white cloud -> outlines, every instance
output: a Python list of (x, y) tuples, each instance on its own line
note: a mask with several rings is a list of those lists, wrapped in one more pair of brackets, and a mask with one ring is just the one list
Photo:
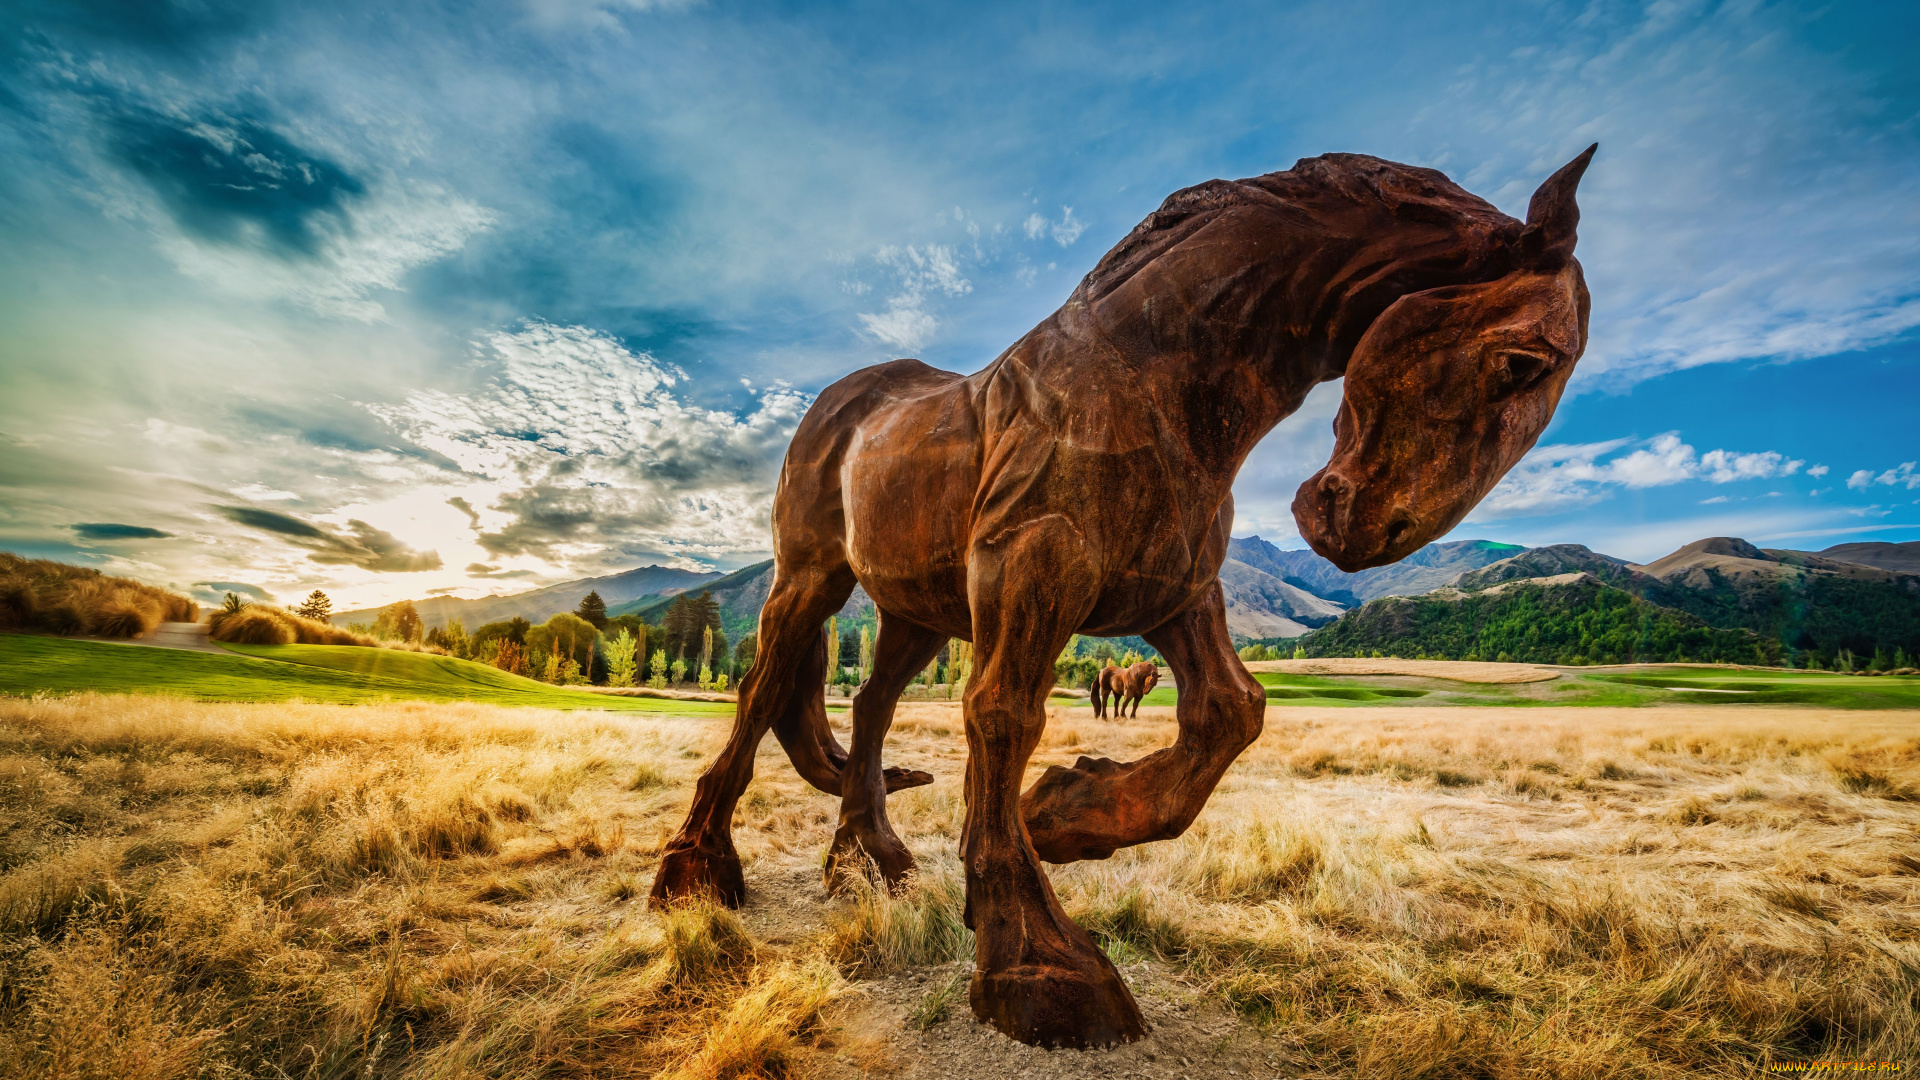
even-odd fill
[(1849, 489), (1864, 490), (1873, 482), (1874, 473), (1870, 470), (1862, 469), (1852, 473), (1845, 484)]
[(1816, 479), (1825, 476), (1830, 472), (1830, 468), (1823, 464), (1810, 467), (1807, 471), (1808, 476)]
[(938, 326), (936, 318), (922, 309), (920, 297), (897, 296), (890, 299), (888, 308), (882, 313), (860, 313), (858, 317), (866, 333), (883, 344), (891, 345), (904, 352), (916, 352), (931, 339)]
[(1044, 238), (1049, 236), (1062, 247), (1071, 246), (1084, 232), (1087, 226), (1085, 222), (1074, 217), (1073, 206), (1063, 206), (1060, 222), (1051, 222), (1039, 213), (1030, 214), (1024, 224), (1025, 235), (1031, 240)]
[(505, 524), (477, 538), (495, 556), (530, 555), (557, 564), (624, 565), (650, 552), (684, 560), (768, 550), (771, 501), (778, 461), (811, 399), (783, 385), (761, 390), (753, 412), (742, 415), (690, 406), (675, 392), (690, 376), (591, 328), (530, 323), (517, 332), (487, 334), (476, 345), (482, 361), (497, 366), (500, 374), (485, 391), (465, 396), (425, 390), (398, 407), (369, 407), (411, 442), (447, 457), (471, 478), (460, 490)]
[(892, 270), (898, 282), (898, 291), (889, 296), (886, 309), (876, 313), (859, 313), (857, 317), (866, 333), (879, 342), (906, 352), (916, 352), (931, 340), (939, 325), (935, 316), (926, 309), (930, 297), (936, 293), (955, 298), (972, 291), (972, 284), (963, 274), (953, 249), (944, 245), (904, 246), (888, 245), (876, 251), (875, 260)]
[(1626, 438), (1586, 444), (1536, 446), (1500, 483), (1476, 511), (1476, 518), (1515, 516), (1594, 502), (1604, 497), (1606, 487), (1641, 489), (1697, 480), (1715, 484), (1795, 475), (1805, 462), (1771, 451), (1745, 453), (1718, 449), (1699, 454), (1675, 432), (1668, 432), (1623, 455), (1608, 457), (1631, 443)]
[[(1920, 472), (1916, 472), (1916, 466), (1920, 466), (1920, 462), (1905, 462), (1872, 478), (1872, 484), (1903, 487), (1908, 490), (1920, 489)], [(1864, 470), (1854, 476), (1859, 477), (1868, 472)], [(1854, 486), (1850, 478), (1849, 487)], [(1865, 488), (1864, 482), (1860, 487)]]

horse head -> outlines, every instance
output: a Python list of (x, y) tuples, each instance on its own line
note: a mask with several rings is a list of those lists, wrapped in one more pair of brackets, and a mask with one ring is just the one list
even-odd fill
[(1579, 214), (1574, 191), (1595, 150), (1591, 147), (1548, 179), (1532, 196), (1526, 226), (1515, 242), (1513, 271), (1492, 281), (1428, 289), (1400, 297), (1362, 335), (1346, 367), (1343, 401), (1335, 421), (1336, 447), (1327, 465), (1300, 486), (1292, 508), (1302, 535), (1313, 549), (1347, 572), (1397, 561), (1453, 528), (1533, 445), (1547, 425), (1585, 344), (1589, 299), (1579, 265), (1572, 257)]

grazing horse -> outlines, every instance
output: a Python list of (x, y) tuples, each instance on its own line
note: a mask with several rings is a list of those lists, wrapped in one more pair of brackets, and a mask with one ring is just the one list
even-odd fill
[(1115, 703), (1115, 718), (1127, 716), (1126, 707), (1130, 702), (1133, 707), (1132, 715), (1136, 717), (1139, 703), (1157, 684), (1159, 677), (1157, 664), (1142, 661), (1124, 669), (1112, 668), (1116, 676), (1113, 680)]
[(1113, 663), (1109, 663), (1098, 672), (1091, 688), (1091, 696), (1096, 718), (1104, 718), (1106, 701), (1110, 697), (1117, 703), (1122, 691), (1121, 679), (1122, 669)]
[[(915, 864), (885, 817), (885, 793), (932, 779), (879, 764), (898, 694), (951, 637), (972, 641), (975, 661), (965, 693), (965, 922), (977, 935), (970, 1001), (975, 1016), (1027, 1044), (1097, 1046), (1141, 1038), (1144, 1019), (1112, 963), (1061, 908), (1040, 863), (1107, 858), (1120, 847), (1180, 836), (1234, 759), (1261, 731), (1266, 696), (1233, 651), (1219, 578), (1234, 514), (1231, 487), (1250, 450), (1318, 384), (1345, 377), (1332, 460), (1300, 487), (1293, 508), (1303, 538), (1348, 572), (1397, 561), (1457, 524), (1540, 436), (1585, 345), (1589, 300), (1575, 250), (1578, 184), (1593, 147), (1544, 182), (1519, 222), (1434, 171), (1346, 153), (1302, 160), (1289, 170), (1239, 181), (1211, 181), (1176, 193), (1100, 260), (1062, 307), (979, 372), (965, 377), (904, 359), (865, 368), (824, 389), (799, 425), (783, 464), (772, 515), (777, 571), (759, 622), (759, 659), (743, 683), (732, 737), (699, 782), (685, 825), (667, 846), (651, 893), (655, 904), (699, 895), (738, 905), (745, 886), (729, 823), (769, 728), (807, 782), (843, 800), (827, 863), (828, 887), (869, 861), (890, 883), (903, 881)], [(1073, 635), (1143, 635), (1170, 667), (1179, 687), (1176, 743), (1130, 763), (1082, 758), (1071, 768), (1050, 767), (1024, 795), (1019, 783), (1044, 728), (1054, 660)], [(880, 611), (872, 676), (852, 704), (851, 752), (836, 741), (824, 714), (825, 623), (858, 583)]]

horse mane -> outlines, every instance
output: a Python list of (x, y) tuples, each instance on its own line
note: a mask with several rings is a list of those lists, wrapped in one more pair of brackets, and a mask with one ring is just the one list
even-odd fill
[[(1097, 300), (1117, 288), (1144, 267), (1227, 210), (1245, 206), (1264, 206), (1279, 214), (1298, 217), (1305, 228), (1336, 210), (1351, 210), (1352, 206), (1374, 207), (1396, 219), (1455, 226), (1464, 244), (1484, 257), (1489, 239), (1503, 245), (1516, 239), (1523, 225), (1434, 169), (1406, 165), (1362, 154), (1334, 153), (1298, 160), (1291, 169), (1237, 181), (1214, 179), (1173, 193), (1101, 259), (1079, 286), (1087, 300)], [(1477, 262), (1472, 252), (1463, 252), (1463, 262)]]

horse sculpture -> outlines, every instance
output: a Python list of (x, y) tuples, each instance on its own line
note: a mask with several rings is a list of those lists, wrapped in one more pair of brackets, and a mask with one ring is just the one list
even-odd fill
[(1143, 661), (1124, 668), (1110, 665), (1100, 671), (1095, 680), (1092, 696), (1096, 718), (1105, 716), (1105, 700), (1110, 696), (1113, 702), (1115, 718), (1126, 716), (1126, 705), (1131, 702), (1136, 718), (1139, 703), (1157, 684), (1159, 676), (1157, 665)]
[[(869, 865), (897, 884), (915, 863), (885, 817), (885, 793), (932, 779), (879, 764), (897, 696), (950, 637), (972, 641), (975, 665), (965, 693), (965, 922), (977, 933), (970, 1001), (975, 1016), (1028, 1044), (1100, 1046), (1141, 1037), (1143, 1018), (1112, 963), (1060, 907), (1040, 863), (1105, 858), (1122, 847), (1181, 835), (1233, 760), (1262, 730), (1265, 695), (1233, 651), (1218, 576), (1234, 515), (1230, 488), (1249, 451), (1319, 383), (1345, 377), (1332, 460), (1299, 488), (1293, 513), (1312, 548), (1349, 572), (1398, 560), (1455, 526), (1540, 436), (1585, 345), (1589, 298), (1576, 260), (1576, 186), (1595, 149), (1591, 147), (1541, 185), (1521, 223), (1433, 171), (1345, 153), (1299, 161), (1291, 170), (1240, 181), (1212, 181), (1176, 193), (1107, 254), (1059, 309), (984, 369), (966, 378), (903, 359), (860, 370), (824, 390), (800, 424), (784, 462), (772, 517), (777, 567), (730, 741), (698, 783), (686, 824), (668, 844), (651, 893), (656, 904), (699, 895), (738, 905), (745, 887), (729, 824), (770, 727), (804, 779), (843, 801), (827, 862), (828, 887)], [(1178, 686), (1176, 743), (1130, 763), (1082, 758), (1071, 768), (1050, 767), (1023, 795), (1020, 780), (1045, 724), (1053, 661), (1073, 634), (1145, 637), (1170, 667)], [(842, 749), (825, 720), (826, 622), (859, 583), (880, 611), (871, 679), (853, 702), (851, 750)]]

